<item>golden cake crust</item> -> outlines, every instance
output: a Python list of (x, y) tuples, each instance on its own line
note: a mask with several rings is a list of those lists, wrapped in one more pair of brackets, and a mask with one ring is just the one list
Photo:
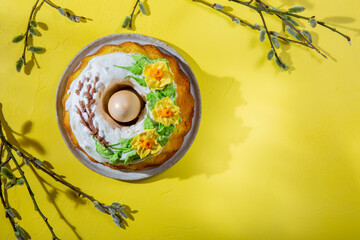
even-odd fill
[(80, 74), (85, 68), (90, 60), (95, 57), (115, 52), (136, 53), (142, 54), (152, 59), (164, 58), (169, 61), (169, 65), (174, 75), (174, 81), (178, 87), (176, 88), (177, 96), (176, 102), (180, 109), (180, 116), (182, 120), (176, 127), (167, 144), (163, 148), (162, 152), (156, 156), (149, 157), (145, 160), (138, 163), (119, 165), (118, 166), (107, 163), (100, 163), (85, 153), (85, 151), (79, 146), (78, 142), (71, 129), (70, 124), (70, 115), (68, 111), (64, 111), (64, 119), (63, 124), (72, 142), (74, 147), (84, 152), (90, 160), (96, 163), (105, 165), (111, 168), (119, 170), (139, 171), (145, 169), (159, 166), (171, 158), (180, 148), (184, 140), (184, 138), (191, 128), (192, 124), (192, 120), (194, 113), (194, 99), (190, 92), (190, 82), (188, 78), (180, 68), (176, 60), (172, 57), (163, 53), (154, 45), (143, 45), (133, 42), (125, 42), (119, 45), (106, 45), (100, 48), (95, 54), (85, 57), (78, 68), (70, 76), (67, 81), (66, 89), (62, 99), (62, 103), (65, 110), (65, 104), (71, 93), (67, 93), (71, 84)]

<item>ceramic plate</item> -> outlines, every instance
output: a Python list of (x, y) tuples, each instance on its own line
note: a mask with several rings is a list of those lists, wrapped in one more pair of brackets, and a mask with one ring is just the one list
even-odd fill
[[(183, 157), (190, 147), (194, 140), (199, 127), (201, 115), (201, 101), (199, 87), (194, 74), (186, 60), (174, 49), (167, 44), (157, 39), (145, 35), (126, 33), (121, 33), (103, 37), (92, 42), (85, 47), (74, 57), (66, 68), (61, 78), (57, 88), (55, 106), (58, 126), (62, 136), (66, 144), (75, 157), (88, 168), (102, 175), (112, 178), (122, 180), (137, 180), (147, 178), (157, 174), (171, 167)], [(129, 41), (136, 42), (140, 44), (151, 44), (156, 46), (164, 53), (170, 55), (176, 59), (184, 73), (190, 78), (191, 92), (195, 100), (195, 110), (191, 129), (187, 134), (181, 147), (170, 159), (160, 166), (140, 171), (127, 171), (115, 170), (101, 164), (94, 163), (81, 151), (73, 147), (72, 143), (63, 125), (63, 117), (64, 109), (61, 102), (65, 90), (68, 77), (73, 73), (80, 64), (81, 60), (85, 57), (93, 54), (104, 45), (115, 44), (120, 44)]]

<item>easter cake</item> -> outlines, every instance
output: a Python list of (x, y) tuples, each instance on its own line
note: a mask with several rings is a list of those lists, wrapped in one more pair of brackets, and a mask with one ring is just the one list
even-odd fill
[(79, 66), (68, 78), (65, 92), (62, 101), (65, 110), (63, 123), (74, 147), (79, 149), (86, 154), (91, 161), (119, 170), (138, 171), (159, 166), (171, 158), (180, 148), (186, 135), (191, 128), (194, 111), (194, 99), (190, 92), (190, 83), (189, 79), (180, 68), (178, 63), (173, 57), (163, 53), (153, 45), (143, 45), (133, 42), (126, 42), (119, 45), (104, 45), (94, 54), (83, 58)]

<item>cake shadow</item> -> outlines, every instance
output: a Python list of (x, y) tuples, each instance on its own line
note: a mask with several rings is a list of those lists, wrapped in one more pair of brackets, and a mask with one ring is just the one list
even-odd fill
[(189, 150), (179, 162), (169, 169), (159, 174), (147, 179), (132, 181), (135, 183), (149, 183), (157, 181), (164, 178), (169, 178), (188, 179), (195, 176), (202, 175), (210, 176), (223, 173), (229, 169), (231, 159), (230, 146), (237, 145), (245, 141), (251, 131), (250, 127), (244, 126), (242, 119), (236, 116), (236, 112), (238, 108), (245, 104), (241, 91), (241, 83), (233, 77), (229, 76), (216, 76), (203, 71), (192, 57), (180, 48), (165, 41), (163, 41), (175, 49), (184, 57), (191, 67), (196, 77), (199, 84), (202, 98), (202, 117), (199, 130), (193, 144)]

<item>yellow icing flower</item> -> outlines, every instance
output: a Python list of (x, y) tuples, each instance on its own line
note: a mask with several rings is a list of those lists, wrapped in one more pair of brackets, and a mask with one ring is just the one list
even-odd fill
[(180, 115), (179, 114), (179, 107), (174, 105), (172, 101), (169, 97), (165, 97), (160, 100), (156, 103), (154, 108), (152, 111), (153, 116), (155, 120), (156, 121), (161, 123), (167, 127), (168, 127), (172, 124), (178, 124), (179, 122)]
[(149, 64), (144, 67), (143, 73), (145, 76), (145, 80), (147, 84), (150, 88), (152, 90), (160, 90), (164, 89), (164, 87), (172, 82), (174, 78), (173, 74), (168, 67), (166, 62), (164, 61), (159, 61), (153, 64)]
[(158, 143), (157, 138), (159, 136), (155, 129), (151, 129), (153, 130), (145, 130), (141, 133), (135, 136), (131, 143), (132, 145), (132, 149), (137, 151), (137, 152), (141, 159), (146, 157), (149, 155), (155, 155), (161, 150), (162, 146)]

